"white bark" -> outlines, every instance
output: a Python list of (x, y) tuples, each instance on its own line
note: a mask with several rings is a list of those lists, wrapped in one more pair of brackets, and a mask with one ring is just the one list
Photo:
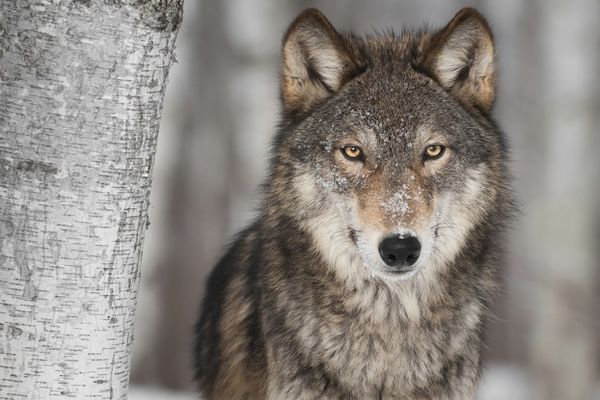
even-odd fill
[(86, 0), (2, 0), (0, 4), (0, 399), (117, 399), (127, 397), (133, 319), (140, 272), (141, 249), (147, 224), (148, 194), (163, 96), (181, 13), (182, 0), (120, 1)]

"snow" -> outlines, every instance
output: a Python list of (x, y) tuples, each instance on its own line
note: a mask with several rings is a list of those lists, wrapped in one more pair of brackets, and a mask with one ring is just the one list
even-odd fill
[(199, 400), (198, 395), (192, 392), (181, 392), (169, 391), (154, 387), (146, 386), (132, 385), (129, 391), (128, 400)]
[[(492, 364), (486, 370), (483, 377), (477, 397), (477, 400), (532, 400), (540, 397), (536, 397), (531, 384), (532, 380), (526, 368), (505, 364)], [(131, 385), (128, 400), (200, 400), (197, 394), (190, 392), (174, 392), (152, 387)], [(594, 400), (600, 400), (600, 381), (595, 392)]]
[(533, 399), (532, 392), (526, 370), (522, 368), (508, 365), (497, 364), (487, 368), (483, 375), (478, 396), (478, 400), (529, 400)]

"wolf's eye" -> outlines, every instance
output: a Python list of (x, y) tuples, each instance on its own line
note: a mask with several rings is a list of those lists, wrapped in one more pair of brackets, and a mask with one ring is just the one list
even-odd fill
[(431, 160), (439, 158), (442, 156), (445, 150), (445, 146), (438, 144), (434, 144), (426, 147), (424, 154), (425, 161), (426, 160)]
[(348, 146), (344, 146), (341, 150), (343, 154), (348, 160), (355, 161), (361, 160), (363, 157), (363, 152), (361, 148), (357, 146), (347, 145)]

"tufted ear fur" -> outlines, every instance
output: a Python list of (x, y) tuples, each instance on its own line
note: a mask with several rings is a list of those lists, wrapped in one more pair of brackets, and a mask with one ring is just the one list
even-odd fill
[(496, 68), (494, 42), (491, 31), (485, 19), (479, 12), (472, 8), (464, 8), (456, 14), (446, 27), (442, 29), (433, 37), (431, 47), (426, 57), (425, 66), (436, 78), (441, 85), (465, 104), (485, 111), (489, 111), (495, 99), (495, 86)]
[(358, 68), (358, 64), (354, 58), (349, 43), (334, 28), (322, 13), (315, 9), (308, 9), (301, 13), (290, 26), (283, 40), (281, 74), (281, 95), (284, 111), (292, 118), (297, 117), (309, 111), (315, 106), (342, 88), (345, 83), (355, 74)]

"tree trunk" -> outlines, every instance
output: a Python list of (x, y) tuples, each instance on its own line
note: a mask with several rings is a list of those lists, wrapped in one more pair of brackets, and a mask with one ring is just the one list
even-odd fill
[(2, 0), (0, 4), (0, 399), (114, 399), (127, 397), (133, 319), (139, 278), (142, 243), (148, 222), (147, 214), (151, 176), (163, 96), (181, 16), (182, 0), (76, 0)]

